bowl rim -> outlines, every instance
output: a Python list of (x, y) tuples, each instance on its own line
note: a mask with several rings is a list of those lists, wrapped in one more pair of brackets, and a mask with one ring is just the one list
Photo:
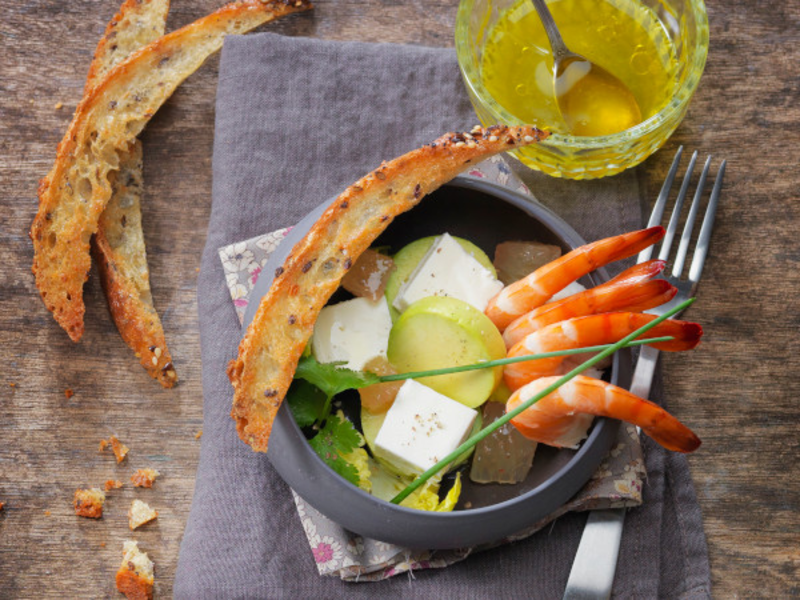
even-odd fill
[[(691, 63), (689, 72), (680, 87), (666, 105), (657, 113), (631, 128), (611, 135), (590, 137), (569, 135), (553, 132), (540, 144), (561, 147), (568, 147), (574, 150), (595, 150), (619, 146), (644, 138), (666, 123), (670, 123), (685, 107), (691, 99), (698, 86), (706, 64), (709, 45), (709, 29), (708, 18), (704, 0), (687, 0), (696, 18), (695, 31), (697, 38), (695, 46), (698, 50)], [(501, 106), (485, 88), (479, 78), (475, 81), (470, 75), (472, 70), (464, 66), (471, 61), (469, 37), (467, 28), (474, 0), (461, 0), (457, 11), (455, 30), (455, 43), (458, 66), (467, 89), (499, 123), (510, 124), (523, 124), (522, 120), (517, 118)]]
[[(273, 425), (267, 458), (284, 481), (305, 501), (321, 513), (346, 529), (370, 538), (413, 548), (446, 549), (460, 548), (498, 541), (519, 532), (550, 514), (576, 493), (591, 477), (615, 441), (620, 422), (612, 419), (597, 418), (589, 436), (570, 459), (545, 481), (523, 494), (489, 506), (446, 512), (428, 512), (392, 504), (373, 496), (349, 483), (327, 466), (313, 450), (293, 418), (287, 404), (283, 402)], [(520, 209), (530, 217), (538, 220), (558, 238), (573, 248), (587, 243), (576, 231), (552, 211), (531, 198), (494, 183), (460, 175), (443, 186), (477, 191)], [(275, 266), (280, 266), (295, 244), (330, 204), (328, 200), (309, 213), (291, 231), (270, 257), (257, 281), (244, 316), (243, 335), (254, 317), (261, 299), (271, 284)], [(630, 379), (631, 353), (627, 351), (615, 354), (611, 380), (618, 385), (626, 385)], [(602, 282), (610, 279), (604, 269), (596, 272)], [(332, 486), (322, 499), (319, 493), (320, 485)], [(364, 522), (363, 511), (370, 511), (372, 518)], [(513, 510), (525, 505), (526, 511)], [(529, 507), (535, 500), (542, 501)]]

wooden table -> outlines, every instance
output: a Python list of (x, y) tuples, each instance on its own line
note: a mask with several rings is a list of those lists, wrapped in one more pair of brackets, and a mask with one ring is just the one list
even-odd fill
[[(157, 507), (160, 519), (135, 535), (157, 563), (156, 595), (170, 596), (181, 537), (192, 495), (202, 419), (202, 399), (195, 283), (210, 208), (212, 129), (218, 59), (212, 59), (180, 88), (142, 135), (146, 151), (145, 227), (154, 292), (181, 380), (176, 390), (163, 390), (148, 379), (119, 338), (109, 317), (95, 276), (86, 284), (87, 326), (82, 343), (72, 344), (41, 305), (30, 270), (32, 251), (27, 232), (36, 209), (36, 181), (46, 173), (81, 92), (94, 45), (117, 6), (116, 0), (0, 0), (3, 17), (0, 29), (0, 255), (4, 271), (0, 297), (0, 501), (7, 503), (0, 517), (0, 597), (116, 597), (113, 580), (121, 555), (121, 541), (129, 536), (125, 514), (134, 495)], [(666, 357), (666, 377), (672, 411), (694, 426), (705, 444), (689, 461), (704, 515), (716, 596), (798, 596), (800, 550), (798, 449), (800, 322), (798, 315), (800, 210), (798, 166), (800, 139), (800, 4), (781, 1), (726, 0), (709, 4), (712, 43), (706, 71), (687, 116), (667, 148), (641, 166), (652, 199), (678, 143), (729, 159), (726, 185), (704, 281), (691, 317), (705, 325), (706, 341), (698, 352)], [(451, 47), (457, 1), (320, 0), (315, 11), (266, 28), (280, 33), (342, 40), (389, 41)], [(77, 518), (70, 505), (75, 487), (100, 484), (110, 478), (127, 481), (134, 467), (155, 466), (164, 474), (153, 490), (133, 490), (130, 484), (111, 494), (101, 522)], [(216, 0), (174, 0), (169, 27), (180, 27), (220, 5)], [(98, 441), (114, 432), (132, 448), (127, 462), (117, 466), (110, 454), (98, 454)]]

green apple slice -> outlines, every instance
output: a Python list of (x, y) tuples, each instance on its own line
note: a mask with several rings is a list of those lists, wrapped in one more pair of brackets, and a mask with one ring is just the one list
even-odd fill
[[(503, 358), (507, 355), (502, 337), (492, 322), (481, 312), (466, 302), (450, 297), (432, 296), (413, 303), (398, 319), (393, 326), (390, 334), (387, 353), (388, 359), (399, 373), (420, 371), (457, 366)], [(502, 367), (422, 378), (419, 382), (471, 408), (476, 408), (488, 399), (502, 379)]]
[[(416, 240), (400, 249), (393, 257), (395, 269), (388, 278), (384, 293), (388, 302), (393, 319), (398, 317), (399, 313), (393, 306), (393, 302), (401, 287), (409, 278), (417, 266), (434, 243), (438, 236), (431, 236)], [(472, 255), (480, 264), (486, 268), (496, 277), (496, 270), (490, 259), (478, 246), (467, 240), (453, 236), (453, 239), (457, 241), (465, 251)]]

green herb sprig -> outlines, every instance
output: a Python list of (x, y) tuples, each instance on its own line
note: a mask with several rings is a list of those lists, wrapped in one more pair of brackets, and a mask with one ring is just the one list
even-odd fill
[[(498, 419), (471, 437), (435, 465), (420, 475), (408, 486), (391, 500), (394, 505), (401, 502), (433, 476), (438, 473), (454, 460), (470, 449), (482, 440), (546, 396), (553, 392), (576, 376), (630, 343), (660, 323), (672, 316), (684, 310), (694, 302), (695, 298), (690, 298), (669, 311), (628, 335), (614, 344), (608, 345), (597, 355), (575, 368), (552, 384), (508, 413)], [(490, 360), (485, 363), (480, 363), (485, 367), (489, 365)], [(406, 378), (410, 375), (404, 374)], [(585, 348), (580, 351), (585, 352)]]

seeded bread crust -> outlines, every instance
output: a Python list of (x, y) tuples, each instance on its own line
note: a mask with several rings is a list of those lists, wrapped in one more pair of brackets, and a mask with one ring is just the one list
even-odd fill
[(282, 267), (278, 269), (270, 290), (261, 301), (255, 317), (240, 344), (238, 356), (228, 367), (228, 376), (234, 388), (232, 416), (236, 422), (239, 437), (257, 451), (266, 452), (274, 418), (289, 387), (300, 356), (310, 337), (319, 312), (339, 285), (345, 273), (396, 216), (414, 207), (424, 195), (433, 191), (473, 164), (492, 155), (530, 144), (545, 138), (547, 134), (531, 126), (514, 127), (497, 126), (486, 129), (477, 127), (467, 134), (446, 134), (432, 143), (386, 163), (348, 188), (337, 198), (292, 251)]
[(135, 52), (111, 70), (84, 98), (79, 105), (65, 137), (59, 145), (55, 165), (39, 185), (39, 208), (31, 229), (34, 251), (33, 272), (44, 303), (73, 341), (79, 341), (84, 329), (83, 285), (87, 278), (91, 262), (89, 251), (91, 236), (97, 231), (100, 218), (113, 192), (108, 176), (119, 169), (121, 153), (126, 152), (149, 120), (183, 80), (190, 75), (213, 53), (221, 47), (224, 37), (230, 33), (242, 33), (281, 16), (312, 8), (309, 0), (241, 0), (227, 5), (215, 12), (181, 29), (166, 35)]

